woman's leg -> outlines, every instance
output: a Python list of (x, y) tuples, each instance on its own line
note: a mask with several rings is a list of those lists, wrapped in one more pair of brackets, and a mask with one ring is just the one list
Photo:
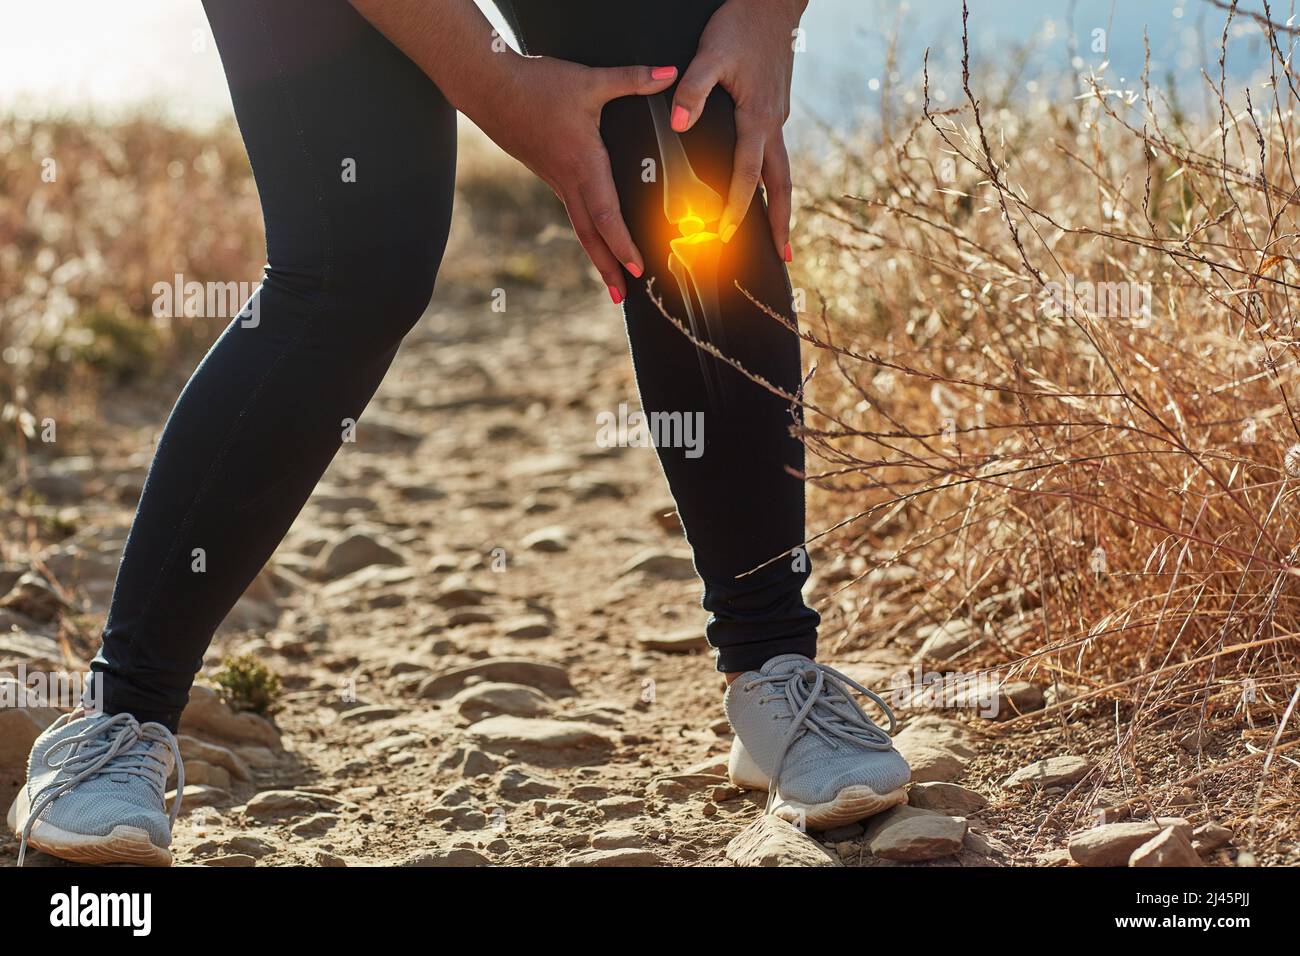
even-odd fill
[[(92, 696), (108, 713), (124, 713), (174, 729), (213, 632), (275, 549), (343, 441), (346, 423), (359, 417), (393, 358), (400, 341), (426, 308), (446, 240), (454, 185), (456, 114), (425, 75), (343, 0), (205, 0), (263, 205), (269, 260), (249, 317), (234, 320), (185, 387), (160, 440), (122, 561), (100, 652), (92, 665)], [(198, 224), (198, 228), (221, 229), (222, 222)]]
[[(613, 100), (606, 108), (601, 123), (625, 220), (646, 262), (645, 278), (629, 281), (625, 315), (644, 411), (702, 415), (704, 452), (659, 444), (658, 452), (705, 586), (704, 607), (712, 613), (707, 635), (718, 652), (718, 669), (727, 673), (755, 669), (774, 656), (791, 653), (814, 656), (818, 616), (801, 598), (809, 564), (802, 554), (777, 558), (804, 541), (803, 448), (791, 434), (792, 406), (730, 367), (708, 360), (715, 386), (707, 384), (697, 348), (659, 312), (646, 289), (647, 278), (671, 315), (688, 319), (676, 280), (668, 269), (668, 240), (679, 233), (664, 218), (665, 169), (646, 97)], [(592, 66), (675, 65), (684, 73), (706, 23), (723, 0), (681, 0), (612, 4), (604, 0), (501, 0), (500, 5), (527, 53), (558, 57)], [(771, 239), (763, 203), (757, 196), (735, 238), (724, 247), (717, 274), (718, 314), (726, 340), (715, 343), (745, 368), (791, 394), (801, 383), (798, 337), (759, 310), (736, 287), (737, 283), (780, 314), (793, 318), (791, 292), (784, 264)], [(695, 174), (721, 196), (726, 196), (735, 144), (734, 103), (718, 88), (695, 127), (681, 137)], [(774, 557), (779, 559), (754, 575), (739, 576)], [(646, 177), (646, 159), (654, 160), (655, 177)]]

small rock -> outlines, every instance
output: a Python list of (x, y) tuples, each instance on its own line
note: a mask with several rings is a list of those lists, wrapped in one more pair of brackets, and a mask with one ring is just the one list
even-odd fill
[(188, 733), (205, 733), (217, 738), (278, 748), (280, 744), (279, 733), (267, 719), (253, 713), (246, 712), (236, 713), (221, 699), (217, 691), (209, 687), (195, 684), (191, 689), (188, 703), (181, 716), (181, 728)]
[(1202, 865), (1200, 858), (1184, 833), (1174, 826), (1168, 826), (1152, 839), (1136, 848), (1129, 857), (1129, 867), (1196, 867)]
[[(199, 808), (219, 805), (228, 802), (232, 799), (230, 794), (213, 786), (203, 785), (192, 785), (187, 783), (182, 794), (181, 813), (188, 813)], [(177, 793), (173, 790), (166, 794), (165, 806), (171, 807)]]
[(568, 531), (561, 527), (553, 526), (543, 528), (526, 535), (519, 544), (526, 550), (542, 553), (560, 553), (569, 550), (570, 544), (570, 536)]
[(1169, 828), (1171, 827), (1178, 831), (1190, 844), (1194, 835), (1194, 827), (1189, 821), (1181, 817), (1163, 816), (1156, 818), (1156, 823), (1162, 827)]
[(876, 857), (897, 861), (914, 862), (937, 859), (955, 854), (961, 850), (968, 826), (964, 818), (937, 814), (901, 819), (881, 829), (870, 841), (869, 850)]
[(34, 572), (29, 571), (22, 574), (0, 601), (0, 607), (16, 612), (39, 622), (53, 621), (70, 608), (66, 601), (58, 595), (44, 578)]
[(393, 706), (376, 704), (353, 707), (341, 713), (338, 718), (340, 723), (353, 724), (361, 724), (390, 719), (400, 716), (405, 712), (402, 708)]
[(636, 848), (590, 850), (564, 860), (560, 865), (564, 867), (652, 867), (661, 865), (659, 858), (653, 853), (647, 850)]
[(639, 815), (644, 811), (645, 801), (640, 798), (628, 796), (615, 796), (598, 801), (596, 807), (606, 819), (613, 819)]
[(542, 638), (550, 636), (553, 632), (553, 628), (548, 619), (542, 615), (525, 615), (504, 621), (500, 625), (501, 632), (508, 637), (521, 640)]
[(259, 838), (248, 836), (237, 836), (228, 841), (225, 845), (225, 849), (232, 853), (243, 854), (258, 858), (268, 855), (276, 850), (276, 846), (268, 841)]
[(389, 544), (367, 533), (354, 531), (327, 546), (321, 553), (317, 562), (317, 568), (322, 577), (330, 579), (337, 578), (374, 565), (399, 566), (406, 564), (406, 558)]
[(452, 696), (474, 678), (489, 681), (522, 684), (534, 687), (552, 696), (569, 695), (574, 692), (565, 668), (555, 664), (524, 658), (493, 658), (430, 677), (421, 683), (417, 693), (423, 698), (441, 699)]
[(470, 585), (467, 578), (461, 575), (454, 575), (446, 581), (434, 596), (433, 601), (444, 609), (450, 610), (482, 604), (493, 596), (491, 592)]
[(1071, 834), (1068, 845), (1069, 855), (1080, 865), (1094, 867), (1126, 866), (1133, 851), (1159, 834), (1162, 828), (1154, 822), (1122, 822), (1101, 825)]
[(509, 766), (503, 770), (496, 787), (503, 799), (516, 803), (522, 800), (535, 800), (555, 795), (560, 792), (560, 784), (552, 780), (537, 776), (520, 766)]
[(670, 552), (654, 550), (648, 550), (640, 553), (627, 562), (621, 570), (619, 575), (644, 574), (650, 577), (667, 580), (692, 580), (696, 575), (693, 560), (690, 552)]
[(593, 849), (615, 849), (644, 848), (645, 838), (634, 829), (626, 828), (627, 829), (605, 830), (598, 831), (591, 836), (590, 844)]
[(638, 638), (639, 645), (646, 650), (668, 653), (694, 653), (708, 650), (709, 646), (704, 632), (697, 626), (666, 634), (654, 633)]
[(319, 836), (327, 832), (339, 823), (340, 818), (336, 815), (327, 813), (317, 813), (291, 826), (289, 831), (298, 837), (305, 838)]
[(909, 805), (953, 816), (964, 817), (975, 815), (985, 808), (989, 802), (984, 795), (956, 784), (936, 781), (919, 783), (912, 786), (909, 792)]
[[(184, 761), (184, 769), (186, 784), (211, 786), (223, 791), (230, 792), (233, 784), (230, 772), (224, 768), (198, 760)], [(171, 780), (175, 781), (175, 773)]]
[(467, 848), (457, 848), (449, 850), (432, 850), (418, 851), (403, 859), (398, 865), (404, 867), (473, 867), (490, 866), (491, 862), (487, 857), (475, 850)]
[(690, 795), (706, 789), (727, 784), (727, 778), (722, 775), (703, 773), (684, 773), (680, 774), (663, 775), (653, 779), (647, 787), (647, 794), (663, 800), (677, 801), (687, 799)]
[(909, 743), (895, 738), (896, 747), (911, 767), (913, 783), (934, 782), (950, 782), (959, 779), (965, 774), (967, 763), (965, 759), (948, 749), (921, 743)]
[(450, 702), (460, 715), (473, 722), (486, 717), (502, 714), (523, 717), (538, 717), (547, 715), (552, 708), (549, 698), (534, 687), (522, 684), (495, 682), (481, 682), (465, 688), (455, 695)]
[(1030, 786), (1044, 787), (1073, 785), (1081, 780), (1091, 771), (1093, 764), (1087, 758), (1071, 755), (1062, 755), (1041, 760), (1024, 767), (1012, 774), (1003, 784), (1004, 789), (1013, 789)]
[(601, 728), (591, 723), (501, 715), (482, 719), (465, 730), (468, 737), (490, 752), (516, 751), (539, 762), (554, 763), (581, 763), (592, 758), (606, 755), (617, 746), (617, 741)]
[(940, 668), (947, 668), (965, 651), (979, 644), (983, 636), (970, 623), (960, 620), (952, 620), (936, 626), (932, 629), (913, 658), (916, 663), (924, 662)]
[(1221, 848), (1229, 844), (1233, 837), (1233, 832), (1228, 828), (1212, 823), (1206, 823), (1196, 828), (1193, 832), (1193, 845), (1198, 853), (1208, 853)]
[(459, 769), (463, 777), (470, 778), (485, 774), (494, 774), (502, 765), (502, 761), (476, 748), (471, 748), (465, 755), (463, 763)]
[(730, 841), (726, 850), (726, 856), (735, 866), (752, 867), (841, 867), (839, 859), (806, 834), (789, 823), (774, 816), (765, 814)]
[(259, 793), (248, 802), (245, 808), (245, 815), (256, 820), (267, 820), (283, 817), (297, 816), (317, 810), (318, 802), (316, 795), (292, 790), (267, 790)]
[(16, 680), (9, 678), (0, 678), (0, 776), (10, 773), (25, 775), (28, 758), (33, 744), (38, 736), (61, 715), (62, 711), (54, 707), (41, 706), (43, 701), (34, 700), (28, 694), (28, 688)]
[(244, 854), (231, 854), (223, 856), (212, 857), (202, 861), (202, 865), (216, 867), (251, 867), (257, 865), (254, 857)]

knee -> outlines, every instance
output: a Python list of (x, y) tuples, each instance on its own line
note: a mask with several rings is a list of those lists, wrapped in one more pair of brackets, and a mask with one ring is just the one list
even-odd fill
[(396, 344), (418, 321), (426, 310), (431, 299), (446, 240), (446, 234), (430, 232), (402, 237), (376, 238), (362, 249), (350, 249), (337, 261), (330, 278), (327, 294), (350, 321), (388, 345)]

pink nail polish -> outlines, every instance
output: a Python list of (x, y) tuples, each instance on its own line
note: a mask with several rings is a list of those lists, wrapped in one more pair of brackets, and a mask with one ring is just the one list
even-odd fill
[(676, 73), (676, 67), (672, 66), (662, 66), (651, 69), (651, 77), (655, 80), (671, 79)]
[(628, 261), (630, 262), (625, 263), (625, 267), (634, 278), (639, 278), (643, 275), (643, 269), (634, 262)]
[(680, 106), (675, 106), (672, 113), (671, 122), (671, 126), (674, 131), (681, 132), (685, 131), (689, 122), (689, 114), (687, 110)]
[(784, 248), (784, 261), (788, 263), (792, 263), (792, 249), (791, 244), (787, 242)]
[(623, 301), (623, 296), (615, 286), (607, 286), (613, 304), (618, 305)]

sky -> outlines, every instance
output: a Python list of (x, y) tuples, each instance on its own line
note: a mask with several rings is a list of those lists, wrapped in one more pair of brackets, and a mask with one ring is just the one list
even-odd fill
[[(0, 0), (0, 111), (149, 109), (179, 122), (203, 124), (229, 114), (230, 106), (218, 57), (198, 0)], [(1217, 72), (1217, 45), (1224, 14), (1204, 0), (970, 0), (976, 71), (981, 63), (1006, 63), (1019, 45), (1032, 42), (1035, 53), (1020, 78), (1027, 94), (1041, 93), (1042, 79), (1071, 70), (1070, 23), (1079, 42), (1073, 68), (1085, 71), (1105, 63), (1109, 81), (1132, 81), (1142, 67), (1144, 28), (1150, 36), (1154, 77), (1170, 76), (1190, 94), (1201, 95), (1200, 67), (1207, 65)], [(896, 71), (904, 89), (915, 89), (923, 52), (930, 46), (935, 88), (944, 95), (955, 92), (960, 23), (960, 0), (811, 0), (803, 22), (807, 49), (797, 57), (792, 122), (797, 127), (814, 121), (843, 126), (877, 108), (890, 33), (900, 36)], [(1244, 84), (1265, 60), (1261, 33), (1256, 25), (1242, 17), (1230, 41), (1229, 72)], [(1292, 14), (1288, 0), (1273, 3), (1278, 19)], [(1093, 52), (1097, 30), (1104, 30), (1104, 52)], [(478, 0), (495, 23), (502, 24), (488, 0)], [(1245, 0), (1243, 8), (1260, 9), (1260, 0)]]

